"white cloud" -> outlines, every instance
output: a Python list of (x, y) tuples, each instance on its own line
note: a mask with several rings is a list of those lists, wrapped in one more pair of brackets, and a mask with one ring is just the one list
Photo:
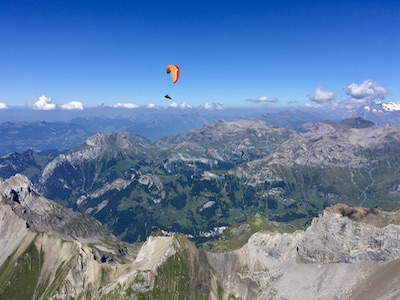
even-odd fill
[(246, 101), (252, 102), (255, 103), (274, 103), (279, 102), (279, 99), (276, 97), (272, 96), (272, 97), (265, 96), (261, 96), (255, 99), (247, 99)]
[(324, 91), (322, 87), (318, 87), (314, 92), (307, 95), (309, 98), (309, 100), (315, 102), (319, 104), (325, 103), (333, 101), (335, 97), (335, 93), (333, 92), (328, 91)]
[(34, 109), (39, 110), (52, 110), (56, 108), (56, 104), (52, 103), (52, 99), (47, 97), (43, 95), (40, 97), (39, 97), (38, 101), (35, 102), (33, 106)]
[(212, 105), (211, 105), (208, 103), (207, 102), (204, 106), (205, 109), (207, 110), (211, 110), (212, 109)]
[(151, 103), (146, 106), (149, 108), (156, 108), (156, 105), (152, 103)]
[(8, 109), (8, 107), (6, 103), (2, 102), (0, 102), (0, 109)]
[(350, 97), (349, 101), (356, 103), (363, 103), (372, 101), (376, 99), (383, 99), (388, 92), (387, 90), (378, 83), (370, 80), (366, 80), (360, 84), (353, 83), (348, 86), (345, 90)]
[(189, 109), (194, 107), (193, 106), (189, 104), (185, 103), (177, 104), (176, 102), (173, 102), (168, 106), (172, 108)]
[(185, 103), (182, 103), (178, 106), (183, 109), (188, 109), (193, 108), (193, 106), (189, 104)]
[(82, 103), (78, 101), (75, 100), (61, 105), (61, 109), (68, 110), (83, 110), (84, 108)]
[(208, 103), (204, 104), (204, 106), (199, 106), (207, 110), (221, 110), (223, 109), (223, 105), (219, 103), (213, 103), (211, 104)]
[(121, 108), (134, 109), (139, 107), (139, 105), (131, 103), (117, 103), (112, 106), (116, 108)]

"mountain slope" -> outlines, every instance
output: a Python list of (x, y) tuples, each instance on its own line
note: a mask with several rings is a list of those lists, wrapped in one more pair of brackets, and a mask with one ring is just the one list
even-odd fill
[[(250, 299), (395, 299), (400, 295), (399, 280), (396, 275), (400, 256), (400, 213), (361, 208), (352, 208), (342, 204), (330, 207), (310, 224), (306, 230), (287, 233), (264, 231), (253, 234), (246, 245), (237, 250), (223, 253), (213, 253), (198, 249), (185, 236), (161, 237), (149, 237), (138, 252), (134, 245), (125, 244), (111, 236), (97, 223), (87, 224), (88, 217), (64, 209), (62, 214), (66, 220), (65, 224), (80, 222), (85, 225), (77, 229), (67, 225), (60, 229), (58, 221), (51, 222), (47, 219), (59, 219), (60, 206), (44, 198), (36, 191), (25, 177), (19, 175), (0, 182), (0, 298), (5, 299), (145, 299)], [(42, 211), (41, 217), (36, 216), (34, 226), (29, 226), (32, 214)], [(381, 276), (385, 277), (385, 281), (377, 281)]]
[(18, 173), (25, 175), (33, 182), (36, 183), (39, 179), (44, 168), (50, 161), (60, 154), (60, 152), (56, 150), (48, 150), (44, 151), (36, 152), (30, 149), (22, 153), (17, 153), (15, 152), (9, 153), (0, 157), (0, 178), (8, 178)]
[[(196, 231), (208, 231), (226, 224), (226, 217), (221, 219), (220, 226), (217, 216), (209, 218), (218, 206), (212, 207), (215, 196), (209, 197), (206, 188), (214, 193), (224, 187), (207, 179), (209, 176), (217, 178), (212, 173), (202, 173), (208, 170), (218, 169), (222, 170), (267, 154), (274, 150), (280, 143), (288, 138), (292, 131), (267, 126), (263, 122), (239, 120), (230, 122), (220, 121), (209, 124), (197, 130), (187, 131), (175, 136), (158, 141), (155, 145), (141, 140), (123, 147), (111, 140), (122, 140), (121, 135), (130, 136), (122, 132), (108, 136), (98, 135), (88, 140), (84, 145), (56, 158), (45, 167), (40, 182), (40, 190), (49, 197), (80, 211), (89, 213), (111, 228), (114, 234), (128, 241), (144, 240), (154, 228), (196, 235)], [(230, 222), (245, 218), (238, 208)], [(228, 195), (228, 191), (225, 197), (229, 202)], [(136, 138), (132, 136), (127, 140)]]
[(204, 252), (195, 248), (185, 237), (166, 237), (150, 238), (139, 251), (132, 245), (126, 244), (114, 238), (93, 218), (69, 210), (41, 196), (24, 176), (17, 175), (0, 182), (0, 299), (7, 299), (161, 299), (208, 299), (210, 295), (217, 293), (217, 284), (214, 280)]
[(97, 221), (90, 216), (77, 213), (43, 197), (33, 186), (26, 177), (18, 174), (6, 180), (0, 180), (0, 299), (12, 299), (47, 298), (54, 297), (63, 299), (83, 297), (97, 291), (102, 281), (102, 274), (107, 271), (111, 271), (113, 265), (128, 262), (133, 259), (136, 252), (135, 248), (119, 241), (114, 237)]
[(280, 203), (284, 197), (300, 202), (307, 198), (311, 203), (319, 202), (323, 199), (329, 203), (340, 201), (355, 205), (382, 206), (398, 203), (398, 172), (400, 165), (400, 128), (389, 126), (370, 126), (357, 128), (342, 124), (317, 123), (304, 126), (304, 132), (299, 132), (283, 143), (270, 155), (243, 165), (230, 172), (244, 178), (248, 185), (261, 186), (267, 183), (279, 186), (271, 196)]
[(400, 129), (392, 126), (376, 126), (365, 120), (356, 117), (339, 123), (325, 122), (304, 124), (298, 132), (267, 126), (263, 122), (244, 120), (212, 122), (198, 129), (187, 131), (172, 137), (164, 138), (154, 143), (128, 133), (119, 133), (108, 135), (99, 134), (91, 138), (83, 145), (55, 158), (43, 170), (38, 186), (43, 194), (76, 210), (90, 214), (109, 227), (114, 234), (128, 242), (143, 241), (155, 230), (162, 230), (167, 234), (178, 232), (199, 239), (212, 236), (220, 232), (220, 228), (242, 222), (257, 213), (267, 216), (274, 221), (287, 221), (299, 229), (329, 205), (341, 202), (349, 204), (391, 209), (399, 205)]
[(40, 182), (40, 191), (56, 200), (61, 200), (69, 202), (74, 201), (81, 195), (98, 188), (101, 188), (104, 182), (111, 182), (119, 178), (130, 180), (132, 172), (139, 164), (145, 166), (148, 159), (148, 150), (150, 147), (150, 142), (144, 138), (130, 134), (129, 132), (121, 132), (107, 136), (101, 133), (99, 133), (86, 140), (84, 144), (66, 153), (60, 155), (50, 162), (44, 169), (41, 175)]
[(163, 165), (167, 173), (183, 173), (187, 171), (225, 169), (231, 168), (241, 163), (253, 160), (267, 155), (273, 151), (279, 144), (288, 139), (292, 132), (291, 130), (267, 126), (263, 121), (245, 120), (227, 121), (221, 120), (208, 123), (198, 129), (183, 132), (174, 136), (163, 138), (156, 142), (156, 146), (161, 149), (161, 156), (165, 157)]

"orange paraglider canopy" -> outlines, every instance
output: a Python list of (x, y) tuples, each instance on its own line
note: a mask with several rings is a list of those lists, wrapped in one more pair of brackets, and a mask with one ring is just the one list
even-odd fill
[(176, 65), (168, 65), (166, 69), (166, 73), (169, 74), (171, 74), (173, 84), (174, 82), (175, 84), (178, 80), (180, 75), (180, 68)]

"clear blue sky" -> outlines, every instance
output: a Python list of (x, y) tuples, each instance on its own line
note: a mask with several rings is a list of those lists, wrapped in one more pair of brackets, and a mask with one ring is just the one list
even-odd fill
[[(162, 96), (168, 92), (177, 103), (185, 102), (194, 105), (216, 102), (229, 106), (252, 105), (246, 99), (278, 97), (280, 104), (290, 101), (309, 102), (307, 95), (320, 87), (335, 94), (337, 102), (347, 97), (343, 89), (353, 83), (359, 84), (368, 79), (387, 89), (387, 101), (400, 101), (400, 0), (354, 1), (251, 1), (217, 1), (170, 0), (150, 1), (20, 0), (0, 0), (0, 101), (8, 105), (32, 105), (42, 94), (52, 99), (53, 103), (60, 104), (76, 100), (87, 106), (110, 105), (117, 102), (127, 102), (142, 105), (150, 103), (165, 105), (171, 103)], [(175, 85), (165, 73), (166, 64), (178, 64), (181, 68), (181, 78)]]

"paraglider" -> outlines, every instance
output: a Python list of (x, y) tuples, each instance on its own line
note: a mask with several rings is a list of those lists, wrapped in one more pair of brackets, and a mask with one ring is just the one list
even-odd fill
[[(167, 74), (171, 74), (171, 78), (173, 83), (175, 84), (178, 80), (180, 75), (180, 70), (179, 66), (175, 65), (167, 65), (166, 72)], [(167, 93), (164, 97), (167, 99), (172, 99)]]
[(166, 69), (166, 73), (169, 74), (171, 74), (172, 82), (175, 83), (178, 81), (180, 74), (180, 70), (179, 66), (175, 65), (168, 65)]

